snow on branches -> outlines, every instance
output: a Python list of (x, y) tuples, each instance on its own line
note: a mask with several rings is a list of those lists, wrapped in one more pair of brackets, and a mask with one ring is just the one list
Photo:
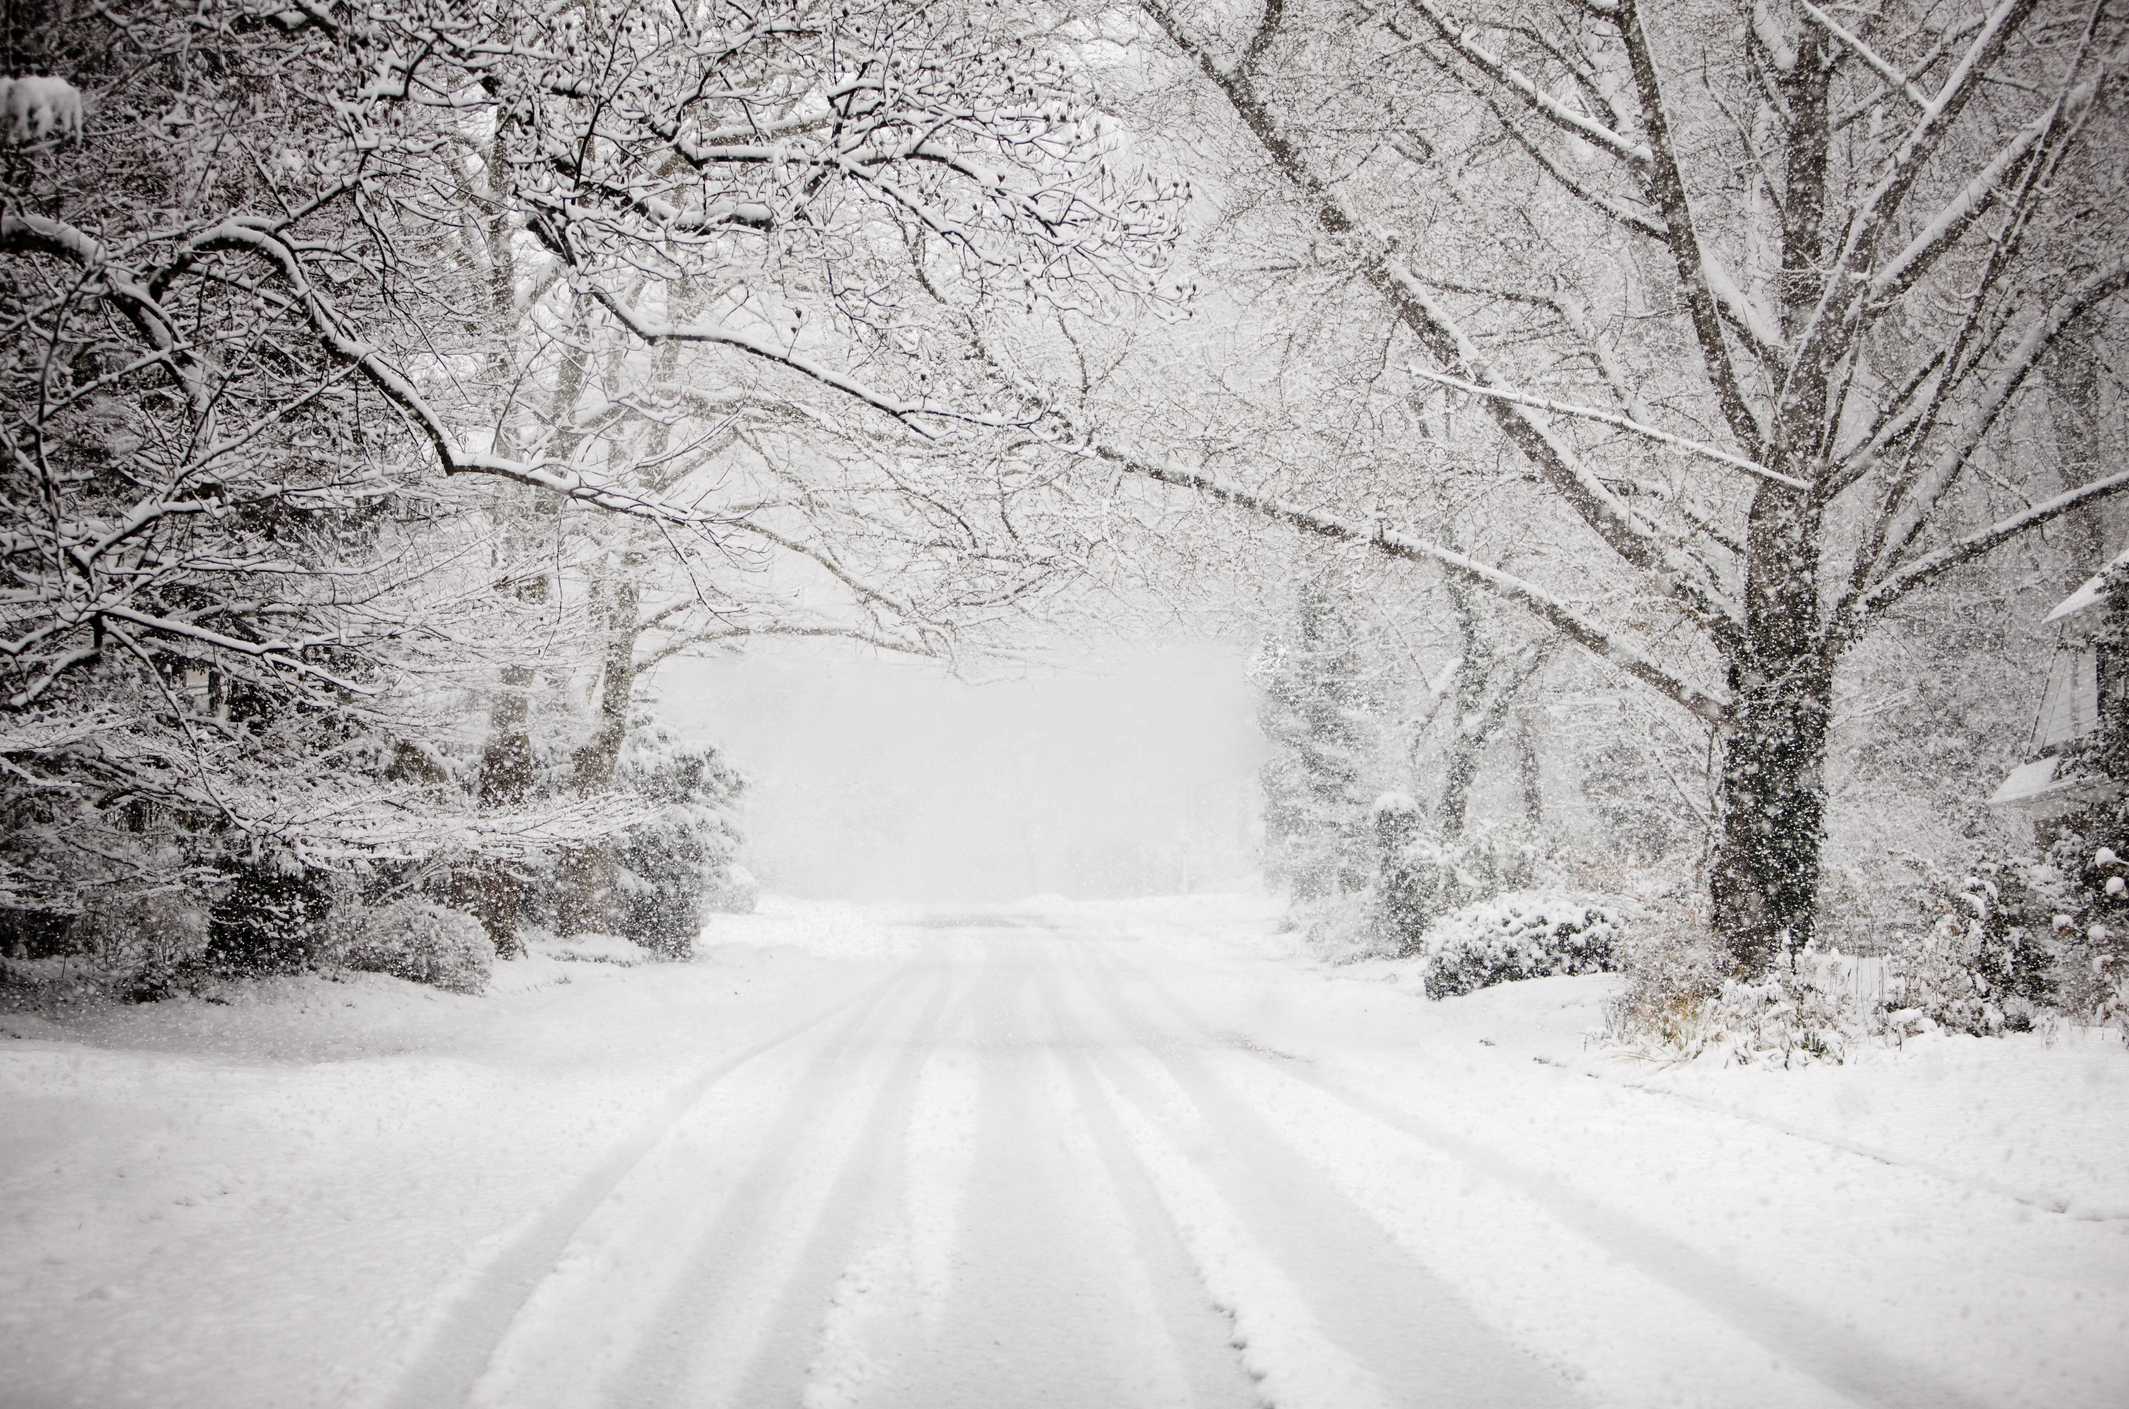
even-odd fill
[(48, 136), (78, 140), (83, 136), (84, 96), (66, 79), (51, 76), (27, 75), (18, 77), (0, 77), (0, 136), (17, 145), (40, 141)]
[[(842, 587), (852, 616), (795, 625), (935, 651), (955, 616), (1001, 610), (1047, 571), (1038, 554), (993, 553), (937, 477), (976, 461), (938, 444), (992, 417), (932, 321), (902, 315), (920, 279), (969, 311), (1055, 301), (1089, 309), (1151, 292), (1174, 236), (1182, 192), (1132, 172), (1078, 79), (980, 8), (798, 0), (666, 9), (429, 0), (219, 0), (178, 8), (140, 1), (72, 12), (53, 41), (71, 76), (10, 79), (0, 111), (11, 175), (0, 209), (0, 494), (0, 782), (22, 827), (8, 850), (51, 862), (24, 891), (63, 895), (80, 875), (118, 876), (143, 853), (123, 838), (216, 828), (236, 847), (411, 853), (429, 845), (507, 854), (508, 837), (452, 814), (472, 785), (432, 743), (465, 740), (469, 700), (498, 691), (516, 700), (598, 658), (608, 620), (687, 628), (663, 640), (791, 627), (745, 611), (731, 584), (689, 575), (690, 616), (623, 583), (649, 552), (685, 548), (730, 576), (780, 553)], [(653, 545), (585, 540), (563, 504), (649, 520)], [(587, 786), (570, 821), (587, 838), (627, 825)], [(916, 451), (890, 468), (866, 461), (858, 430)], [(536, 836), (549, 824), (500, 806), (487, 813)], [(865, 490), (824, 497), (808, 476), (832, 474)], [(631, 671), (608, 669), (622, 719)]]

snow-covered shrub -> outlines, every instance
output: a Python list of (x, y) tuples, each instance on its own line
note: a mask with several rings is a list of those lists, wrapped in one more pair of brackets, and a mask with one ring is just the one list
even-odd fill
[(1697, 1053), (1704, 1038), (1707, 1006), (1722, 993), (1723, 973), (1717, 947), (1702, 917), (1695, 909), (1653, 908), (1618, 946), (1615, 957), (1626, 978), (1625, 987), (1609, 1007), (1604, 1035), (1609, 1040), (1636, 1048), (1656, 1048), (1689, 1055)]
[(380, 973), (455, 992), (479, 994), (489, 979), (496, 950), (476, 917), (423, 898), (408, 898), (345, 919), (335, 925), (337, 958), (349, 968)]
[(2114, 846), (2093, 836), (2129, 837), (2123, 806), (2118, 802), (2104, 809), (2101, 826), (2066, 833), (2048, 851), (2042, 876), (2041, 899), (2052, 912), (2047, 919), (2056, 955), (2056, 997), (2064, 1013), (2079, 1021), (2116, 1025), (2129, 1041), (2129, 865)]
[(1868, 1030), (1868, 1023), (1838, 985), (1828, 982), (1814, 955), (1808, 952), (1796, 956), (1796, 965), (1779, 964), (1757, 982), (1725, 981), (1717, 995), (1700, 1013), (1701, 1044), (1723, 1048), (1729, 1061), (1742, 1065), (1777, 1065), (1787, 1068), (1818, 1062), (1840, 1063)]
[(2032, 1030), (2057, 1004), (2056, 949), (2048, 924), (2036, 915), (2031, 869), (1991, 862), (1962, 877), (1937, 877), (1934, 923), (1904, 937), (1889, 960), (1896, 991), (1887, 1009), (1896, 1026), (1913, 1027), (1917, 1017), (1936, 1027), (1976, 1035)]
[(743, 786), (740, 778), (711, 747), (685, 744), (663, 728), (641, 727), (634, 731), (619, 766), (619, 783), (659, 810), (655, 819), (632, 830), (618, 853), (614, 892), (616, 929), (627, 938), (667, 958), (688, 958), (703, 921), (707, 894), (725, 874), (737, 842), (729, 813)]
[(1654, 911), (1635, 931), (1618, 956), (1628, 982), (1607, 1011), (1603, 1039), (1659, 1058), (1689, 1060), (1714, 1051), (1733, 1064), (1795, 1067), (1818, 1061), (1840, 1062), (1871, 1027), (1855, 992), (1855, 960), (1809, 950), (1785, 959), (1759, 981), (1743, 982), (1729, 976), (1719, 947), (1699, 910), (1689, 907)]
[(1623, 927), (1620, 914), (1606, 903), (1578, 897), (1524, 893), (1500, 896), (1446, 915), (1427, 932), (1423, 976), (1427, 997), (1437, 999), (1464, 994), (1499, 983), (1539, 977), (1612, 971), (1616, 967), (1615, 944)]
[(153, 1001), (170, 996), (201, 972), (209, 953), (210, 929), (207, 908), (182, 893), (169, 891), (146, 894), (101, 896), (87, 904), (74, 927), (74, 945), (99, 980), (110, 985), (113, 992), (132, 1001)]
[(208, 964), (220, 973), (236, 976), (289, 972), (309, 967), (320, 953), (334, 903), (329, 878), (282, 854), (259, 860), (230, 860), (222, 865), (227, 881), (214, 900), (209, 917)]
[(746, 868), (735, 863), (725, 867), (721, 876), (714, 880), (706, 892), (706, 908), (715, 914), (751, 914), (758, 908), (760, 888), (757, 878)]
[(1536, 866), (1536, 848), (1526, 828), (1510, 825), (1473, 827), (1457, 838), (1446, 838), (1434, 829), (1409, 795), (1392, 792), (1378, 797), (1371, 812), (1377, 858), (1376, 873), (1370, 887), (1375, 938), (1395, 953), (1412, 954), (1426, 946), (1429, 928), (1443, 915), (1530, 884)]
[(45, 75), (28, 75), (17, 77), (0, 76), (0, 138), (13, 145), (34, 142), (49, 136), (80, 139), (84, 125), (84, 104), (82, 92), (66, 79)]
[(1343, 964), (1395, 956), (1405, 951), (1395, 938), (1385, 934), (1376, 905), (1376, 893), (1372, 890), (1345, 894), (1332, 894), (1294, 901), (1282, 919), (1282, 928), (1298, 933), (1309, 952), (1330, 963)]

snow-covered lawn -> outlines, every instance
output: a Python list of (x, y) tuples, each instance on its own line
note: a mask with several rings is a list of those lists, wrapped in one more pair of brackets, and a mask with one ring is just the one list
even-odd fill
[(1312, 965), (1249, 896), (1096, 904), (1042, 900), (981, 915), (778, 902), (714, 922), (694, 964), (629, 967), (544, 956), (499, 968), (497, 992), (464, 999), (373, 976), (265, 984), (235, 1003), (176, 1002), (50, 1019), (0, 1015), (0, 1402), (41, 1405), (850, 1404), (1710, 1404), (2113, 1405), (2129, 1371), (2129, 1051), (2106, 1037), (1931, 1039), (1800, 1072), (1647, 1064), (1587, 1044), (1613, 979), (1549, 979), (1429, 1004), (1408, 965)]

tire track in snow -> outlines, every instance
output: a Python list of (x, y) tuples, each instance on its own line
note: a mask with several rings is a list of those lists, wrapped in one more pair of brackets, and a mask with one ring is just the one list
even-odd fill
[[(1760, 1283), (1714, 1257), (1623, 1212), (1603, 1206), (1550, 1175), (1530, 1169), (1380, 1097), (1346, 1088), (1309, 1065), (1216, 1033), (1155, 976), (1133, 965), (1130, 974), (1200, 1039), (1359, 1114), (1526, 1201), (1565, 1230), (1692, 1305), (1722, 1317), (1736, 1334), (1848, 1401), (1900, 1409), (1984, 1409), (1986, 1401), (1937, 1377), (1924, 1367), (1857, 1336), (1849, 1326)], [(1125, 971), (1112, 957), (1113, 973)], [(1750, 1380), (1764, 1392), (1763, 1378)]]
[(1057, 1022), (1048, 995), (1056, 987), (1055, 938), (1038, 935), (996, 949), (993, 973), (965, 1007), (977, 1107), (964, 1188), (959, 1191), (951, 1284), (936, 1335), (879, 1389), (874, 1403), (929, 1409), (987, 1409), (1028, 1402), (1060, 1409), (1243, 1409), (1258, 1402), (1229, 1345), (1231, 1329), (1212, 1307), (1186, 1258), (1157, 1216), (1135, 1220), (1112, 1184), (1060, 1054), (1083, 1040)]
[(882, 1322), (898, 1329), (913, 1310), (907, 1229), (896, 1220), (908, 1179), (907, 1144), (920, 1073), (937, 1046), (947, 1010), (948, 988), (943, 984), (925, 1013), (904, 1038), (902, 1048), (868, 1105), (862, 1127), (843, 1154), (838, 1171), (779, 1292), (774, 1294), (768, 1325), (737, 1394), (727, 1400), (711, 1393), (696, 1402), (755, 1406), (790, 1402), (795, 1387), (804, 1409), (836, 1409), (859, 1401), (899, 1348), (877, 1333)]
[(946, 1046), (930, 1057), (919, 1077), (904, 1152), (904, 1214), (920, 1334), (933, 1337), (941, 1330), (954, 1278), (954, 1263), (960, 1226), (959, 1205), (976, 1157), (975, 1139), (980, 1091), (978, 1065), (969, 1051)]
[[(678, 1279), (645, 1317), (633, 1352), (600, 1402), (640, 1406), (663, 1404), (742, 1405), (789, 1403), (796, 1399), (824, 1307), (845, 1264), (839, 1261), (822, 1276), (811, 1275), (833, 1236), (847, 1236), (850, 1218), (869, 1205), (863, 1186), (869, 1156), (899, 1106), (904, 1107), (924, 1048), (915, 1037), (936, 1025), (949, 997), (952, 979), (938, 975), (919, 1014), (867, 1039), (855, 1033), (821, 1056), (788, 1095), (784, 1111), (683, 1261)], [(758, 1399), (740, 1395), (777, 1369), (787, 1370), (785, 1382)]]
[(665, 1304), (694, 1270), (694, 1253), (756, 1164), (756, 1154), (792, 1112), (791, 1096), (914, 1001), (917, 976), (905, 971), (901, 982), (864, 1004), (813, 1042), (768, 1055), (700, 1102), (584, 1226), (502, 1339), (467, 1403), (482, 1409), (527, 1409), (531, 1406), (569, 1406), (602, 1401)]
[(1473, 1312), (1456, 1290), (1386, 1236), (1386, 1230), (1274, 1131), (1263, 1117), (1211, 1078), (1195, 1057), (1132, 1010), (1104, 964), (1078, 970), (1085, 1007), (1116, 1027), (1122, 1041), (1096, 1064), (1117, 1113), (1216, 1295), (1233, 1310), (1246, 1359), (1279, 1409), (1328, 1409), (1427, 1402), (1523, 1409), (1574, 1402), (1566, 1384), (1522, 1347), (1503, 1338)]
[(401, 1373), (386, 1404), (392, 1409), (431, 1409), (465, 1402), (518, 1315), (554, 1270), (584, 1226), (702, 1100), (724, 1080), (757, 1059), (856, 1009), (861, 1022), (908, 975), (897, 971), (734, 1054), (712, 1060), (674, 1089), (657, 1110), (557, 1200), (518, 1228), (500, 1250), (455, 1291), (426, 1336), (421, 1350)]
[[(1147, 1290), (1178, 1364), (1196, 1364), (1198, 1372), (1189, 1376), (1185, 1390), (1192, 1405), (1251, 1404), (1277, 1409), (1264, 1380), (1272, 1367), (1250, 1351), (1250, 1338), (1238, 1323), (1234, 1304), (1200, 1267), (1211, 1256), (1197, 1254), (1119, 1118), (1114, 1099), (1101, 1085), (1091, 1057), (1092, 1039), (1082, 1034), (1076, 1042), (1059, 1041), (1051, 1050), (1052, 1063), (1069, 1086), (1077, 1116), (1091, 1142), (1104, 1179), (1106, 1193), (1122, 1214), (1146, 1278)], [(1061, 1035), (1067, 1024), (1057, 985), (1042, 993), (1053, 1026)], [(1207, 1360), (1227, 1362), (1232, 1376), (1208, 1371)], [(1060, 986), (1064, 980), (1060, 970), (1052, 982)]]

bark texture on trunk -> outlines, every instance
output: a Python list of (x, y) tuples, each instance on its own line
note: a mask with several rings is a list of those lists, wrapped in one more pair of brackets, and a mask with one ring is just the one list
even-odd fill
[[(2100, 429), (2101, 392), (2099, 359), (2094, 343), (2093, 319), (2084, 318), (2070, 326), (2045, 362), (2051, 416), (2063, 488), (2072, 490), (2091, 482), (2112, 466), (2107, 465)], [(2110, 561), (2116, 550), (2107, 530), (2105, 505), (2097, 504), (2067, 516), (2075, 561), (2066, 581), (2074, 585)]]
[(1478, 611), (1467, 588), (1451, 581), (1446, 587), (1458, 629), (1460, 653), (1452, 684), (1449, 750), (1436, 810), (1436, 824), (1443, 837), (1451, 842), (1461, 838), (1467, 829), (1470, 798), (1489, 731), (1485, 726), (1491, 712), (1486, 691), (1496, 663), (1496, 652), (1479, 619)]
[[(640, 600), (632, 565), (624, 562), (608, 596), (605, 646), (597, 720), (592, 735), (573, 756), (571, 786), (581, 797), (606, 792), (614, 785), (619, 757), (625, 743), (635, 679)], [(610, 928), (611, 895), (616, 867), (614, 843), (608, 838), (589, 845), (571, 848), (561, 857), (556, 904), (558, 931), (563, 934), (601, 932)]]
[[(1732, 711), (1722, 730), (1718, 828), (1711, 880), (1713, 927), (1733, 973), (1751, 979), (1769, 971), (1782, 953), (1807, 946), (1815, 933), (1825, 817), (1825, 761), (1832, 702), (1833, 652), (1822, 626), (1820, 572), (1824, 503), (1819, 492), (1764, 483), (1753, 498), (1746, 529), (1742, 623), (1725, 650)], [(1824, 484), (1832, 430), (1828, 417), (1830, 372), (1846, 349), (1838, 336), (1815, 338), (1824, 284), (1830, 68), (1821, 34), (1807, 26), (1781, 88), (1789, 110), (1781, 238), (1782, 272), (1775, 285), (1785, 334), (1804, 347), (1771, 411), (1762, 463), (1807, 485)]]
[(1814, 937), (1825, 810), (1825, 761), (1832, 702), (1832, 654), (1820, 629), (1817, 572), (1818, 514), (1806, 495), (1769, 489), (1753, 507), (1747, 574), (1745, 620), (1727, 672), (1733, 708), (1723, 728), (1717, 840), (1711, 881), (1714, 929), (1735, 974), (1755, 978), (1770, 969), (1784, 949), (1800, 949)]
[(1544, 808), (1536, 711), (1526, 705), (1517, 711), (1516, 745), (1518, 785), (1524, 820), (1534, 835), (1543, 824)]
[[(531, 668), (514, 666), (503, 671), (502, 688), (491, 708), (489, 739), (483, 748), (477, 787), (477, 806), (484, 812), (516, 807), (531, 795), (534, 765), (528, 730), (530, 688), (534, 680)], [(459, 868), (451, 878), (455, 904), (478, 917), (502, 957), (515, 957), (522, 949), (518, 936), (525, 900), (525, 885), (512, 861), (498, 857), (484, 857)]]

